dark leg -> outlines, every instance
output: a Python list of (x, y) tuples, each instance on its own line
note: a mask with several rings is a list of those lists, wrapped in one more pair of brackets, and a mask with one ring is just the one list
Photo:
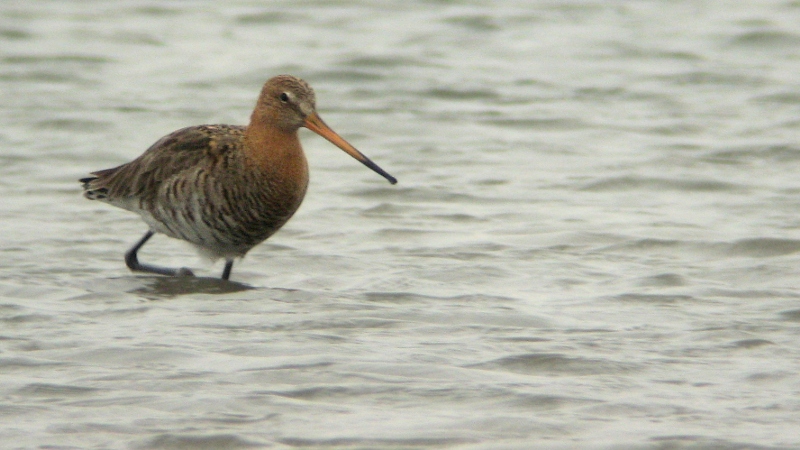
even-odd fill
[(224, 268), (221, 279), (222, 278), (224, 280), (228, 280), (231, 273), (233, 264), (233, 259), (228, 259), (230, 260), (226, 260), (225, 268)]
[(144, 264), (139, 263), (137, 255), (138, 250), (154, 235), (154, 231), (148, 231), (131, 249), (126, 252), (125, 257), (126, 265), (133, 271), (138, 271), (171, 276), (194, 276), (191, 270), (186, 268), (174, 269)]

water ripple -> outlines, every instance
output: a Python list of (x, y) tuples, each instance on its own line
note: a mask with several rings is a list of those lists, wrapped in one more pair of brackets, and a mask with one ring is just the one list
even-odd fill
[(638, 369), (635, 365), (628, 363), (620, 363), (607, 360), (579, 357), (573, 357), (562, 354), (552, 353), (532, 353), (508, 356), (474, 366), (480, 368), (509, 370), (516, 373), (548, 375), (560, 374), (585, 376), (590, 375), (623, 373)]
[(740, 191), (746, 189), (746, 186), (735, 183), (713, 180), (689, 179), (675, 179), (627, 175), (607, 178), (591, 182), (582, 186), (581, 190), (600, 192), (605, 191), (650, 190), (656, 190), (660, 191), (665, 190), (688, 191), (706, 192), (729, 191)]

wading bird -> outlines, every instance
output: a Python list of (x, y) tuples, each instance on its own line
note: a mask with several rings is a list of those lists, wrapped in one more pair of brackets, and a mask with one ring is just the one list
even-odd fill
[(125, 261), (130, 270), (175, 276), (192, 276), (192, 271), (186, 268), (174, 269), (140, 263), (136, 253), (156, 232), (192, 243), (205, 255), (213, 259), (224, 258), (226, 262), (221, 279), (230, 278), (234, 258), (241, 257), (281, 228), (298, 209), (305, 195), (309, 179), (307, 162), (296, 132), (301, 126), (312, 130), (394, 184), (396, 180), (328, 127), (315, 111), (315, 92), (304, 80), (288, 75), (280, 75), (270, 79), (264, 84), (248, 125), (200, 125), (180, 129), (160, 139), (133, 161), (114, 168), (93, 172), (91, 177), (81, 179), (85, 198), (101, 201), (139, 214), (149, 227), (148, 231), (125, 255)]

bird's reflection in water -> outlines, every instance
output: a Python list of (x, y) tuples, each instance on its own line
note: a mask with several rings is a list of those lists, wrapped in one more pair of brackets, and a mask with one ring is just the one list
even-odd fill
[(224, 280), (213, 277), (196, 277), (192, 276), (172, 277), (152, 276), (154, 277), (138, 277), (142, 284), (128, 292), (137, 294), (149, 299), (155, 300), (189, 294), (228, 294), (255, 289), (255, 287), (242, 283)]

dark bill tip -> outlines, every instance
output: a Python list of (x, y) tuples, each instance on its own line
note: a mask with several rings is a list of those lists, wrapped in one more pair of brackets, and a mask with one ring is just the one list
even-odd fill
[(393, 185), (397, 183), (397, 179), (385, 171), (376, 164), (369, 159), (365, 157), (365, 159), (361, 162), (366, 166), (375, 172), (379, 174), (385, 178)]

